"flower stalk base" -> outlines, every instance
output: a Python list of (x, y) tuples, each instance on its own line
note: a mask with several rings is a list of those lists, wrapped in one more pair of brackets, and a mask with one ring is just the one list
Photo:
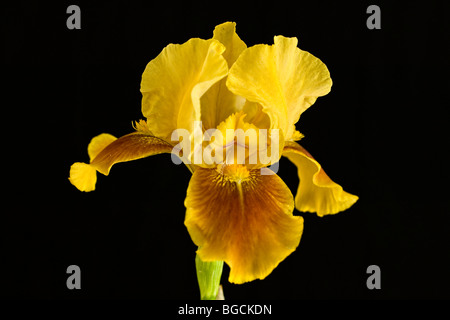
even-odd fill
[(195, 261), (200, 292), (201, 300), (212, 300), (223, 299), (223, 292), (219, 293), (220, 281), (223, 269), (223, 261), (218, 261), (206, 262), (202, 261), (198, 255), (196, 255)]

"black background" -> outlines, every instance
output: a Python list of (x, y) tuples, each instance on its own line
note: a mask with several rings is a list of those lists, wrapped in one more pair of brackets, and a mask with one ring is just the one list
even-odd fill
[[(88, 161), (87, 146), (92, 137), (106, 131), (118, 137), (132, 131), (131, 121), (141, 119), (139, 81), (145, 66), (169, 43), (182, 43), (193, 37), (210, 38), (216, 25), (226, 21), (236, 21), (238, 34), (249, 46), (261, 43), (272, 44), (274, 35), (294, 36), (299, 39), (299, 47), (319, 57), (329, 68), (333, 82), (331, 94), (321, 98), (302, 115), (297, 127), (306, 136), (301, 142), (322, 165), (330, 177), (361, 199), (350, 209), (337, 215), (320, 218), (313, 214), (294, 212), (305, 218), (305, 227), (300, 246), (264, 280), (236, 286), (227, 282), (229, 270), (225, 265), (222, 281), (226, 299), (449, 298), (450, 274), (449, 240), (450, 208), (446, 150), (448, 146), (449, 38), (448, 6), (444, 1), (410, 2), (394, 5), (389, 2), (373, 1), (381, 7), (382, 30), (367, 30), (366, 23), (368, 2), (261, 1), (237, 2), (181, 2), (159, 1), (86, 3), (62, 1), (58, 4), (26, 3), (2, 7), (2, 65), (4, 81), (2, 111), (3, 210), (0, 216), (1, 258), (0, 296), (16, 298), (132, 298), (197, 299), (199, 295), (194, 266), (195, 248), (184, 225), (184, 200), (191, 173), (184, 167), (174, 165), (167, 154), (114, 166), (109, 177), (98, 175), (97, 190), (90, 193), (80, 193), (68, 181), (70, 164), (79, 161)], [(282, 158), (279, 174), (295, 194), (298, 182), (295, 165)], [(81, 30), (68, 30), (66, 9), (72, 3), (81, 7)], [(81, 290), (68, 290), (66, 268), (73, 264), (81, 267)], [(367, 267), (374, 264), (381, 268), (381, 290), (367, 290)]]

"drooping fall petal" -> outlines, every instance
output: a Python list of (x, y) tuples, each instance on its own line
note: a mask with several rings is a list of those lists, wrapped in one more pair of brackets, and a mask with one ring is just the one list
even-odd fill
[(76, 162), (71, 166), (70, 171), (70, 175), (69, 180), (77, 189), (81, 191), (88, 192), (95, 190), (95, 187), (97, 180), (96, 170), (89, 164), (84, 163), (80, 162)]
[(88, 154), (91, 162), (103, 149), (104, 149), (110, 144), (117, 139), (116, 137), (110, 134), (104, 133), (92, 138), (92, 139), (88, 146)]
[(102, 134), (92, 139), (88, 147), (88, 152), (91, 159), (90, 164), (78, 162), (71, 166), (69, 179), (71, 183), (81, 191), (91, 191), (95, 190), (96, 176), (96, 170), (107, 176), (112, 166), (117, 163), (135, 160), (157, 154), (164, 153), (170, 153), (173, 147), (168, 143), (158, 138), (143, 132), (134, 132), (117, 139), (113, 135), (106, 134)]
[[(261, 129), (257, 127), (252, 123), (246, 122), (247, 115), (242, 111), (231, 115), (216, 127), (215, 134), (220, 133), (208, 147), (214, 146), (216, 158), (214, 163), (219, 164), (223, 163), (230, 164), (245, 164), (248, 169), (255, 169), (267, 166), (279, 161), (284, 144), (284, 138), (278, 129)], [(222, 161), (217, 161), (219, 157)], [(223, 152), (221, 155), (220, 150)]]
[(328, 214), (334, 214), (347, 209), (353, 205), (358, 199), (358, 197), (344, 191), (342, 187), (331, 180), (322, 168), (320, 164), (302, 147), (298, 144), (294, 142), (287, 142), (284, 147), (283, 154), (285, 156), (297, 166), (299, 179), (300, 181), (295, 200), (295, 205), (297, 210), (305, 212), (316, 212), (320, 217)]
[(316, 101), (317, 97), (327, 94), (330, 90), (332, 83), (327, 67), (320, 60), (309, 53), (297, 48), (297, 38), (288, 38), (281, 36), (275, 36), (273, 45), (256, 45), (245, 49), (230, 69), (227, 81), (227, 85), (230, 91), (251, 101), (259, 103), (262, 107), (263, 111), (267, 113), (271, 122), (271, 128), (278, 128), (282, 130), (286, 140), (291, 140), (295, 131), (295, 124), (303, 112)]
[[(203, 261), (224, 260), (230, 267), (229, 281), (235, 283), (241, 283), (264, 278), (298, 246), (303, 229), (303, 218), (291, 215), (294, 207), (293, 197), (289, 189), (277, 175), (263, 175), (260, 170), (248, 170), (245, 166), (232, 165), (211, 169), (198, 168), (194, 173), (189, 184), (185, 205), (187, 209), (185, 223), (194, 243), (199, 246), (197, 253)], [(264, 167), (261, 170), (270, 170)]]
[(154, 135), (170, 142), (171, 133), (176, 129), (185, 129), (191, 132), (195, 121), (201, 121), (200, 99), (209, 88), (227, 75), (228, 71), (227, 63), (222, 54), (225, 50), (225, 46), (215, 39), (205, 40), (194, 38), (182, 44), (169, 44), (156, 58), (149, 62), (142, 76), (141, 86), (142, 98), (142, 114), (149, 119), (148, 124), (149, 128)]
[(246, 45), (240, 38), (236, 32), (236, 22), (226, 22), (216, 26), (213, 32), (213, 39), (220, 41), (224, 45), (226, 49), (222, 54), (227, 62), (229, 68), (232, 66), (242, 52), (244, 50), (248, 47)]

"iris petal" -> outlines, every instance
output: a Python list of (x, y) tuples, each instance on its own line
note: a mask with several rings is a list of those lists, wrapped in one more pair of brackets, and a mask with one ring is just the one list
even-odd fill
[(161, 139), (150, 135), (138, 132), (134, 132), (124, 136), (114, 141), (108, 145), (91, 161), (91, 165), (98, 171), (107, 176), (112, 166), (117, 163), (135, 160), (162, 153), (171, 153), (173, 146)]
[(298, 144), (294, 142), (287, 142), (284, 147), (283, 154), (286, 157), (297, 166), (300, 183), (297, 192), (295, 199), (295, 205), (297, 210), (305, 212), (316, 212), (320, 217), (328, 214), (334, 214), (347, 209), (353, 205), (358, 199), (358, 197), (349, 193), (344, 191), (342, 187), (331, 180), (322, 168), (320, 164), (302, 147)]
[(194, 38), (182, 44), (169, 44), (156, 58), (149, 62), (142, 76), (141, 87), (142, 97), (142, 111), (144, 116), (149, 118), (148, 127), (154, 135), (170, 142), (171, 133), (176, 129), (185, 129), (193, 133), (194, 121), (201, 121), (200, 99), (211, 86), (227, 75), (228, 71), (227, 63), (222, 54), (226, 48), (220, 42), (214, 39), (205, 40)]
[[(260, 170), (247, 170), (244, 166), (222, 166), (220, 170), (199, 168), (194, 173), (189, 184), (185, 205), (187, 209), (185, 223), (194, 243), (199, 246), (197, 253), (203, 261), (224, 260), (230, 267), (229, 281), (235, 283), (241, 283), (264, 278), (298, 246), (303, 229), (303, 218), (291, 215), (294, 207), (293, 197), (289, 189), (277, 175), (262, 175)], [(265, 167), (261, 170), (270, 170)]]
[[(206, 130), (207, 129), (214, 128), (232, 114), (241, 110), (245, 102), (245, 99), (230, 92), (226, 85), (226, 78), (223, 78), (212, 86), (201, 98), (201, 119)], [(231, 67), (238, 57), (246, 47), (245, 43), (242, 41), (236, 33), (236, 24), (231, 22), (226, 22), (215, 27), (213, 39), (220, 41), (226, 48), (222, 55), (227, 62), (229, 68)]]
[(327, 94), (330, 90), (332, 83), (328, 69), (320, 60), (309, 53), (297, 48), (297, 38), (288, 38), (281, 36), (275, 36), (273, 45), (256, 45), (244, 50), (230, 70), (227, 80), (227, 85), (230, 91), (262, 106), (262, 110), (269, 116), (271, 123), (271, 128), (278, 128), (282, 130), (286, 140), (291, 140), (295, 131), (295, 124), (303, 112), (314, 103), (317, 97)]
[(223, 54), (223, 56), (227, 62), (229, 67), (231, 67), (237, 59), (244, 49), (245, 50), (247, 48), (246, 44), (239, 37), (236, 32), (236, 23), (232, 22), (226, 22), (216, 26), (213, 33), (213, 39), (220, 41), (224, 45), (226, 49)]
[(76, 162), (71, 166), (70, 171), (70, 175), (69, 180), (77, 189), (81, 191), (88, 192), (95, 190), (96, 181), (97, 181), (96, 171), (93, 167), (86, 163)]

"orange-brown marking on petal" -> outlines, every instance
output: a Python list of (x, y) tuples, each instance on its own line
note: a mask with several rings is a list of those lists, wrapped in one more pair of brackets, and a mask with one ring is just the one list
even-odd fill
[[(303, 218), (291, 215), (294, 207), (293, 197), (289, 189), (277, 175), (262, 175), (260, 170), (249, 170), (243, 166), (236, 165), (220, 167), (216, 169), (199, 168), (194, 172), (189, 185), (185, 205), (187, 209), (185, 224), (195, 244), (199, 246), (198, 254), (203, 261), (223, 260), (231, 267), (229, 282), (240, 283), (265, 278), (270, 272), (298, 246), (303, 228)], [(270, 170), (265, 167), (261, 170)]]
[(92, 160), (91, 165), (97, 170), (103, 174), (108, 175), (111, 167), (116, 163), (130, 161), (143, 158), (152, 155), (163, 153), (170, 153), (172, 149), (172, 145), (161, 139), (141, 132), (133, 132), (114, 141), (107, 146)]

